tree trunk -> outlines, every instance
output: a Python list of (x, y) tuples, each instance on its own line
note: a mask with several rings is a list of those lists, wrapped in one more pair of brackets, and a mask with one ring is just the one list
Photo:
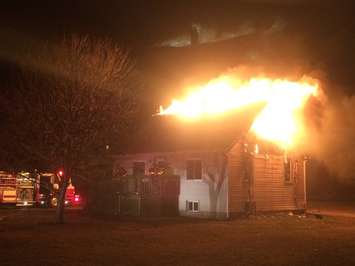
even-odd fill
[(58, 197), (56, 213), (56, 222), (59, 224), (63, 224), (64, 222), (64, 216), (65, 198), (66, 190), (68, 185), (68, 181), (65, 177), (61, 184), (59, 193)]
[(218, 195), (216, 191), (212, 189), (210, 189), (210, 217), (213, 218), (217, 218), (217, 209)]
[(221, 189), (225, 180), (226, 176), (225, 176), (227, 164), (227, 158), (224, 154), (221, 169), (221, 171), (218, 177), (218, 173), (216, 179), (213, 174), (208, 174), (209, 178), (209, 188), (210, 204), (210, 208), (211, 218), (218, 218), (218, 211), (217, 209), (218, 205), (218, 201)]

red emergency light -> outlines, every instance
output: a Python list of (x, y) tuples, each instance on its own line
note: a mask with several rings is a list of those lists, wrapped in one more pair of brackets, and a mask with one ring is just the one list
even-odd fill
[(59, 176), (62, 177), (64, 176), (64, 172), (61, 170), (59, 170), (58, 173)]
[(80, 200), (80, 196), (79, 195), (75, 195), (74, 197), (74, 201), (77, 202), (81, 201)]

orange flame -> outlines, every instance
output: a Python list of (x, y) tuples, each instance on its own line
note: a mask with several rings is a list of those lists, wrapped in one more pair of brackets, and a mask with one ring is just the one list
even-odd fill
[(206, 85), (192, 89), (188, 96), (180, 100), (173, 99), (171, 105), (165, 109), (160, 107), (159, 115), (176, 115), (184, 119), (195, 119), (207, 116), (213, 116), (220, 115), (226, 112), (245, 107), (252, 104), (261, 103), (265, 103), (266, 105), (253, 121), (250, 131), (260, 138), (275, 143), (285, 149), (293, 147), (296, 143), (301, 141), (305, 134), (305, 129), (303, 121), (303, 113), (304, 105), (311, 96), (317, 96), (318, 84), (314, 82), (310, 82), (302, 80), (297, 82), (279, 79), (274, 80), (266, 78), (255, 78), (245, 81), (228, 76), (223, 76), (209, 82)]

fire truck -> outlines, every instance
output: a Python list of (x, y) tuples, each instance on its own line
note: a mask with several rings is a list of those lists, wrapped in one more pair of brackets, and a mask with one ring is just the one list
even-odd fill
[(13, 205), (15, 206), (17, 202), (17, 189), (16, 176), (13, 175), (7, 172), (1, 171), (0, 172), (0, 204), (3, 205)]
[[(37, 188), (36, 200), (37, 206), (42, 207), (56, 207), (58, 202), (60, 177), (59, 175), (52, 173), (42, 173), (38, 175), (37, 185), (38, 189)], [(80, 205), (80, 196), (75, 193), (75, 188), (72, 184), (70, 179), (69, 184), (66, 191), (65, 200), (65, 206), (76, 206)]]
[(41, 173), (37, 175), (36, 186), (36, 197), (35, 195), (36, 205), (39, 207), (52, 207), (56, 205), (56, 196), (58, 193), (59, 188), (59, 184), (58, 179), (56, 175), (52, 173)]
[(35, 178), (28, 172), (19, 172), (16, 177), (17, 185), (17, 206), (33, 206), (35, 202), (35, 196), (34, 198), (35, 192)]
[[(57, 206), (57, 201), (59, 194), (59, 185), (61, 177), (57, 174), (51, 173), (38, 173), (20, 172), (15, 175), (4, 171), (0, 171), (0, 205), (26, 206), (51, 207)], [(65, 206), (79, 206), (81, 203), (81, 197), (75, 192), (75, 188), (69, 178), (69, 184), (66, 191), (65, 202)]]

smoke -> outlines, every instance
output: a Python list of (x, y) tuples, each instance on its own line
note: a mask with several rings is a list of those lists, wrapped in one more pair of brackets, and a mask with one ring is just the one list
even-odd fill
[[(339, 179), (337, 181), (346, 182), (355, 181), (355, 116), (355, 96), (343, 96), (345, 95), (325, 99), (321, 106), (323, 107), (313, 108), (313, 111), (318, 110), (317, 112), (313, 112), (313, 116), (316, 117), (314, 127), (307, 146), (311, 148), (311, 153), (315, 158), (324, 162), (329, 169), (331, 174)], [(323, 108), (320, 112), (319, 108)]]
[[(209, 26), (198, 23), (190, 25), (197, 35), (198, 43), (200, 44), (204, 44), (217, 42), (224, 41), (249, 35), (256, 33), (258, 30), (254, 22), (254, 24), (249, 21), (245, 21), (236, 27), (232, 29), (228, 30), (222, 30), (218, 27)], [(191, 38), (191, 33), (187, 32), (182, 34), (174, 37), (175, 38), (165, 40), (155, 46), (162, 47), (184, 47), (189, 46), (193, 44)], [(269, 35), (281, 32), (285, 29), (286, 25), (286, 21), (279, 17), (275, 17), (277, 18), (273, 18), (271, 23), (262, 23), (267, 25), (263, 26), (260, 32), (265, 35)]]
[[(221, 31), (214, 27), (209, 27), (204, 25), (198, 24), (192, 24), (192, 30), (194, 30), (197, 35), (198, 43), (201, 44), (223, 41), (243, 36), (248, 35), (255, 32), (255, 29), (248, 24), (246, 22), (236, 29), (232, 31)], [(166, 40), (156, 45), (162, 47), (184, 47), (189, 46), (193, 44), (191, 38), (191, 33), (186, 32), (182, 34), (174, 37), (174, 38)], [(273, 31), (278, 29), (279, 24), (277, 24), (276, 27), (272, 28)]]
[[(331, 176), (341, 183), (346, 184), (353, 184), (355, 181), (355, 95), (348, 96), (344, 94), (345, 89), (327, 82), (327, 75), (321, 71), (310, 71), (306, 76), (300, 77), (300, 72), (296, 71), (288, 70), (289, 75), (278, 78), (287, 78), (297, 80), (309, 81), (311, 83), (317, 83), (320, 87), (317, 95), (310, 98), (307, 103), (304, 112), (305, 125), (306, 133), (303, 142), (297, 148), (296, 152), (312, 155), (311, 157), (321, 162), (327, 167)], [(268, 73), (264, 73), (262, 68), (258, 69), (246, 67), (245, 66), (232, 69), (227, 73), (230, 75), (236, 75), (246, 80), (257, 73), (262, 76), (266, 76), (274, 78), (278, 76), (277, 74)]]

